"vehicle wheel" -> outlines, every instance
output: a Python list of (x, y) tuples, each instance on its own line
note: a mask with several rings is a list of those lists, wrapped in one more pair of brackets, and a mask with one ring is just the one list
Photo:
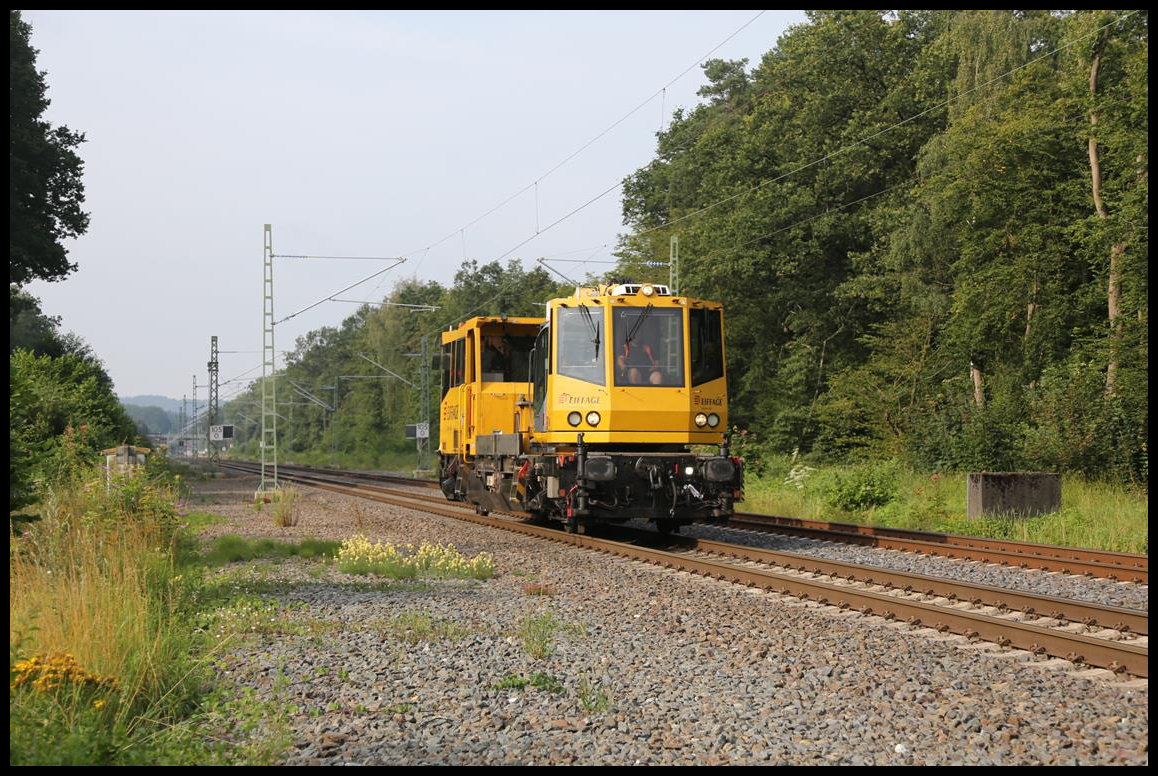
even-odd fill
[(564, 528), (565, 532), (569, 534), (573, 534), (577, 532), (578, 526), (577, 521), (573, 518), (569, 518), (564, 520)]
[(485, 508), (478, 504), (475, 504), (474, 506), (476, 514), (483, 516), (489, 516), (489, 510)]

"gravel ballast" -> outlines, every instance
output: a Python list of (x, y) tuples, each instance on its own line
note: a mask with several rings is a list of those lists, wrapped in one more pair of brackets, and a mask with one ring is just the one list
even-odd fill
[[(347, 496), (305, 488), (299, 525), (281, 529), (251, 506), (256, 479), (240, 476), (196, 484), (194, 508), (225, 516), (225, 522), (205, 527), (202, 536), (345, 539), (356, 532), (393, 543), (451, 542), (466, 555), (491, 552), (499, 574), (490, 580), (389, 581), (346, 575), (318, 560), (230, 565), (219, 573), (267, 582), (261, 595), (276, 603), (283, 626), (269, 628), (231, 645), (222, 660), (231, 680), (287, 707), (293, 743), (286, 764), (812, 764), (1148, 764), (1148, 683), (994, 647), (774, 594)], [(528, 623), (549, 634), (550, 654), (533, 658)], [(531, 583), (548, 587), (549, 596), (525, 593)]]

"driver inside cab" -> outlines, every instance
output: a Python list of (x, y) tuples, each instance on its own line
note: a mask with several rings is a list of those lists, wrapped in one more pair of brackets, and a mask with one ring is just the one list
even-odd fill
[(633, 385), (642, 385), (646, 384), (659, 385), (663, 384), (663, 375), (659, 367), (659, 363), (654, 354), (655, 350), (654, 341), (645, 333), (641, 333), (637, 342), (624, 342), (621, 351), (616, 360), (619, 378), (622, 384)]

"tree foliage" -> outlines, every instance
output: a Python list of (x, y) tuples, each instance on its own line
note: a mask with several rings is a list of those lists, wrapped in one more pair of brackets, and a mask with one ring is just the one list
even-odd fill
[[(1147, 16), (1145, 12), (947, 11), (810, 11), (809, 23), (790, 29), (750, 73), (740, 63), (706, 62), (705, 103), (677, 113), (658, 139), (656, 158), (625, 181), (621, 271), (647, 277), (646, 261), (664, 261), (670, 234), (680, 238), (681, 291), (727, 302), (732, 415), (777, 448), (840, 458), (902, 457), (923, 468), (1058, 468), (1145, 482), (1147, 429)], [(1112, 246), (1122, 246), (1122, 316), (1113, 327), (1107, 317), (1107, 281)], [(1108, 218), (1097, 216), (1091, 198), (1088, 138), (1097, 134)], [(1112, 352), (1121, 363), (1114, 393), (1101, 395), (1091, 386), (1105, 376)], [(1102, 51), (1098, 94), (1089, 94), (1091, 56)]]
[(156, 406), (143, 406), (132, 404), (121, 403), (126, 413), (136, 424), (142, 435), (150, 433), (159, 434), (166, 434), (175, 430), (176, 423), (172, 413)]
[(79, 236), (87, 230), (89, 218), (81, 209), (84, 201), (83, 163), (74, 150), (84, 141), (84, 135), (63, 126), (53, 128), (42, 116), (49, 104), (44, 72), (36, 69), (37, 50), (30, 43), (31, 28), (16, 10), (10, 10), (10, 284), (24, 284), (34, 279), (53, 281), (62, 279), (77, 267), (68, 261), (62, 240)]
[(116, 445), (138, 441), (136, 428), (113, 393), (113, 384), (100, 362), (90, 355), (67, 353), (55, 357), (18, 349), (10, 354), (10, 511), (31, 503), (36, 483), (55, 479), (66, 461), (81, 460), (96, 464), (98, 451)]
[(19, 287), (31, 280), (59, 281), (75, 269), (61, 241), (85, 233), (89, 217), (81, 209), (84, 199), (82, 162), (74, 150), (85, 138), (65, 127), (53, 127), (42, 117), (49, 104), (44, 72), (36, 70), (37, 50), (30, 45), (31, 28), (16, 10), (10, 10), (10, 510), (20, 509), (35, 500), (38, 483), (54, 480), (62, 470), (73, 469), (76, 462), (95, 463), (98, 450), (138, 439), (137, 430), (114, 394), (112, 380), (87, 344), (76, 335), (59, 332), (60, 318), (45, 316), (37, 300)]
[[(753, 69), (746, 60), (705, 62), (700, 105), (677, 109), (658, 138), (655, 158), (623, 181), (624, 221), (615, 276), (666, 283), (670, 237), (680, 238), (680, 292), (725, 302), (732, 418), (768, 448), (836, 459), (899, 459), (924, 469), (1049, 468), (1147, 483), (1148, 223), (1147, 12), (961, 11), (809, 11), (808, 23), (789, 29)], [(283, 374), (321, 392), (334, 375), (382, 375), (360, 352), (416, 384), (425, 366), (412, 357), (422, 336), (474, 314), (540, 314), (535, 304), (568, 292), (539, 269), (465, 262), (449, 287), (411, 281), (397, 287), (390, 301), (441, 306), (435, 314), (394, 307), (364, 308), (338, 326), (302, 337)], [(338, 459), (374, 463), (391, 450), (405, 450), (401, 425), (417, 418), (417, 391), (399, 380), (337, 380), (337, 413), (290, 405), (295, 420), (278, 428), (292, 454), (336, 450)], [(1092, 134), (1098, 148), (1104, 216), (1093, 206), (1089, 147)], [(1113, 320), (1108, 311), (1112, 256), (1119, 264), (1121, 314)], [(255, 424), (246, 425), (240, 439), (256, 454)], [(1094, 56), (1100, 67), (1097, 91), (1088, 88)], [(278, 398), (291, 395), (282, 379)], [(242, 401), (258, 399), (256, 385)]]
[(89, 345), (73, 332), (60, 332), (61, 319), (57, 316), (46, 316), (41, 309), (39, 300), (15, 286), (10, 285), (10, 354), (19, 349), (24, 349), (39, 355), (55, 357), (68, 353), (91, 359), (96, 358)]

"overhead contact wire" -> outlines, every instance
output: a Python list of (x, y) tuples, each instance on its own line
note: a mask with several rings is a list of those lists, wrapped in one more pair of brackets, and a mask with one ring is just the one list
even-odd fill
[[(761, 17), (767, 10), (762, 10), (738, 28), (727, 37), (690, 65), (658, 90), (569, 155), (532, 181), (465, 225), (448, 233), (442, 238), (426, 247), (426, 251), (438, 246), (461, 231), (467, 229), (500, 209), (532, 188), (537, 188), (538, 184), (621, 124), (657, 97), (665, 94), (667, 89), (737, 35)], [(426, 256), (414, 267), (416, 272)], [(421, 249), (403, 254), (409, 256)]]

